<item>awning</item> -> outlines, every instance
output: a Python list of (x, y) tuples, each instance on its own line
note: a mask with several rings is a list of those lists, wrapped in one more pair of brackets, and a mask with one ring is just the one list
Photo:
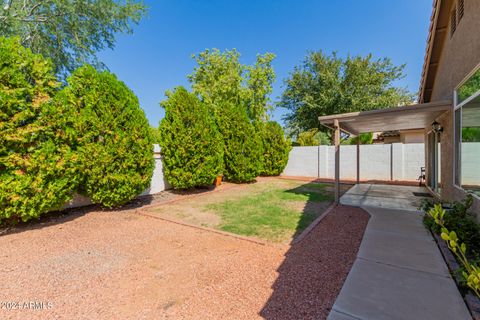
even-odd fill
[(435, 102), (383, 109), (367, 111), (339, 114), (319, 117), (320, 123), (330, 128), (334, 129), (334, 121), (338, 120), (341, 130), (352, 135), (357, 135), (361, 133), (397, 130), (404, 130), (429, 128), (434, 120), (444, 112), (453, 108), (452, 101), (443, 101), (439, 102)]
[[(441, 102), (429, 103), (375, 110), (332, 115), (319, 117), (320, 123), (334, 130), (335, 162), (335, 203), (339, 205), (340, 195), (340, 132), (343, 131), (353, 135), (357, 135), (361, 133), (397, 130), (405, 130), (429, 128), (436, 118), (445, 112), (452, 109), (453, 105), (451, 101), (443, 101)], [(357, 183), (359, 183), (360, 172), (359, 147), (357, 142)]]

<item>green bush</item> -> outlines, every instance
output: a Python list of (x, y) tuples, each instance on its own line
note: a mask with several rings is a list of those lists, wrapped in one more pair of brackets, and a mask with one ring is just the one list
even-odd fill
[(168, 99), (161, 104), (165, 109), (165, 117), (160, 124), (160, 145), (163, 158), (164, 171), (168, 182), (176, 189), (186, 189), (199, 186), (207, 186), (213, 184), (215, 177), (222, 173), (223, 163), (223, 142), (216, 126), (213, 116), (204, 103), (200, 101), (196, 95), (188, 92), (185, 88), (180, 87), (172, 92), (167, 93)]
[[(478, 261), (478, 257), (473, 259), (468, 256), (468, 247), (457, 234), (456, 231), (448, 229), (445, 222), (446, 211), (443, 209), (441, 204), (436, 204), (426, 213), (440, 229), (440, 236), (445, 242), (447, 246), (455, 256), (461, 267), (461, 274), (463, 277), (462, 283), (472, 290), (480, 298), (480, 268), (477, 263)], [(468, 209), (467, 202), (474, 199), (466, 199), (468, 200), (459, 206)]]
[(317, 129), (313, 129), (299, 133), (296, 140), (295, 145), (300, 146), (310, 146), (327, 145), (331, 145), (331, 140), (327, 133), (320, 131)]
[(224, 103), (221, 108), (216, 108), (216, 119), (219, 129), (224, 141), (224, 176), (227, 181), (238, 183), (254, 181), (257, 176), (261, 173), (262, 159), (261, 161), (262, 151), (262, 142), (260, 137), (248, 117), (245, 108), (232, 103)]
[(288, 161), (289, 153), (291, 149), (290, 142), (286, 139), (282, 128), (277, 122), (269, 121), (262, 126), (262, 143), (263, 157), (262, 170), (261, 174), (265, 176), (276, 176), (282, 173)]
[(70, 198), (78, 182), (75, 167), (75, 158), (69, 147), (69, 133), (65, 125), (66, 109), (62, 107), (55, 109), (50, 101), (58, 86), (51, 62), (21, 46), (19, 39), (7, 39), (0, 36), (0, 221), (7, 219), (15, 222), (19, 219), (26, 221), (32, 218), (37, 218), (44, 213), (59, 207)]
[[(469, 214), (468, 211), (472, 204), (473, 199), (471, 195), (468, 195), (465, 200), (458, 202), (454, 202), (449, 210), (446, 210), (443, 219), (444, 226), (448, 229), (455, 232), (460, 240), (467, 245), (467, 251), (466, 253), (469, 258), (480, 258), (480, 225), (476, 222), (474, 217)], [(432, 217), (428, 215), (424, 215), (424, 225), (434, 233), (440, 234), (442, 228), (437, 224), (436, 224)], [(427, 213), (434, 205), (429, 206), (425, 204), (424, 208)]]
[(74, 144), (79, 160), (78, 169), (82, 176), (80, 192), (91, 198), (92, 202), (101, 204), (107, 207), (111, 207), (123, 204), (134, 198), (149, 186), (154, 166), (153, 151), (151, 131), (149, 124), (135, 94), (122, 82), (109, 72), (98, 72), (91, 66), (87, 65), (76, 70), (68, 79), (68, 86), (58, 95), (57, 104), (66, 104), (73, 114), (74, 120), (72, 124), (76, 137)]

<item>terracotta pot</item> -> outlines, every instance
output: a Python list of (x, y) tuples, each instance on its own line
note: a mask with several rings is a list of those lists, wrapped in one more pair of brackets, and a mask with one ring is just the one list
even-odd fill
[(220, 175), (216, 177), (215, 182), (215, 186), (220, 186), (222, 181), (222, 176)]

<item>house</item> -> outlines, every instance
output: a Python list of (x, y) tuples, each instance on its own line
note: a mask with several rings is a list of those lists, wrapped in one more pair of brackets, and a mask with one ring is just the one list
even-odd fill
[(374, 133), (374, 143), (379, 144), (404, 143), (404, 144), (419, 143), (424, 143), (424, 129), (414, 129), (412, 130), (396, 130), (386, 131), (378, 133)]
[(338, 185), (340, 175), (339, 170), (339, 139), (341, 131), (355, 135), (366, 132), (421, 130), (425, 136), (426, 174), (426, 184), (429, 191), (436, 197), (449, 201), (463, 200), (468, 193), (472, 193), (474, 198), (472, 209), (480, 220), (480, 18), (480, 0), (434, 0), (430, 26), (420, 88), (418, 103), (414, 105), (377, 110), (325, 116), (318, 118), (321, 123), (335, 130), (336, 160), (336, 180)]

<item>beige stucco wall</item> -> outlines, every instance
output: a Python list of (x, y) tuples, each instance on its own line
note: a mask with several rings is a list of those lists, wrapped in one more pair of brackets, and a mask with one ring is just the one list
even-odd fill
[(407, 144), (412, 143), (424, 143), (424, 134), (423, 130), (411, 130), (409, 131), (401, 131), (400, 134), (400, 142)]
[[(453, 169), (454, 161), (454, 142), (453, 111), (448, 111), (436, 120), (442, 125), (444, 130), (441, 137), (441, 195), (442, 199), (449, 201), (459, 201), (464, 199), (467, 193), (454, 185), (454, 167)], [(478, 222), (480, 219), (480, 199), (476, 198), (472, 207), (472, 211), (476, 213)], [(428, 162), (428, 155), (426, 159)]]
[[(450, 35), (450, 25), (447, 32), (444, 46), (442, 51), (434, 84), (432, 94), (431, 101), (438, 101), (451, 99), (453, 101), (454, 90), (465, 77), (471, 73), (474, 68), (480, 64), (480, 0), (465, 0), (465, 13), (452, 37)], [(454, 150), (453, 111), (448, 111), (436, 120), (444, 127), (441, 144), (441, 185), (442, 187), (441, 196), (444, 200), (451, 201), (458, 201), (464, 199), (466, 195), (464, 191), (454, 185)], [(480, 222), (480, 199), (476, 198), (472, 210), (477, 214), (477, 218)], [(428, 152), (425, 152), (426, 162), (428, 164)], [(427, 142), (425, 147), (428, 148)]]
[(431, 101), (437, 101), (449, 99), (453, 99), (453, 91), (458, 84), (480, 63), (480, 0), (464, 0), (465, 10), (464, 16), (459, 23), (455, 32), (450, 38), (450, 26), (447, 32), (445, 42), (440, 59), (432, 93)]

